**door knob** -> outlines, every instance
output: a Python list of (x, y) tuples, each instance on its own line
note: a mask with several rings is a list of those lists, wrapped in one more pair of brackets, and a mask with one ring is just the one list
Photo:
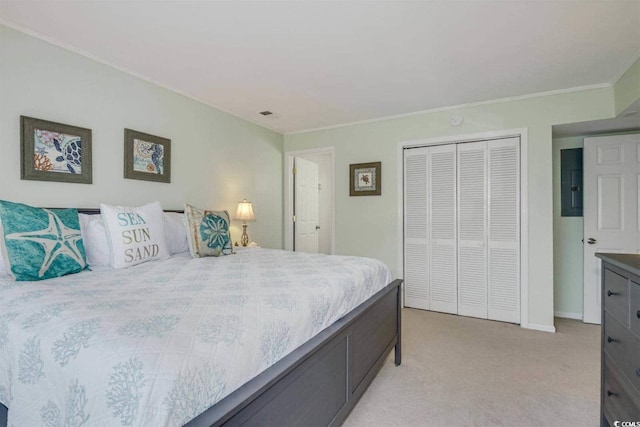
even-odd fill
[(592, 238), (589, 238), (587, 241), (588, 244), (595, 244), (597, 242), (596, 239)]
[(318, 230), (322, 227), (319, 226), (316, 226), (315, 229)]

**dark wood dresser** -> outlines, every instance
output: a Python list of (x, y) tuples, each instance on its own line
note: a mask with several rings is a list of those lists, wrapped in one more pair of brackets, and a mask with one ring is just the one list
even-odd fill
[(640, 255), (626, 254), (601, 253), (595, 255), (602, 260), (602, 339), (601, 364), (602, 368), (601, 389), (601, 426), (611, 426), (626, 425), (622, 422), (634, 422), (640, 424)]

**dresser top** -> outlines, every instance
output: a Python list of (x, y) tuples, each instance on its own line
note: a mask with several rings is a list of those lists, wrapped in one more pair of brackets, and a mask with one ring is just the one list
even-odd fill
[(640, 276), (640, 254), (632, 254), (610, 253), (596, 253), (595, 256), (602, 259), (604, 261), (614, 265), (628, 271), (633, 274)]

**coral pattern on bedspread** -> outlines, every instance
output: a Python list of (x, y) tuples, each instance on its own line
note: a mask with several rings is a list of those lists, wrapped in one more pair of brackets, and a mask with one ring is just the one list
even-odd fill
[(0, 393), (0, 402), (9, 407), (8, 426), (179, 426), (189, 421), (282, 358), (373, 295), (391, 281), (390, 272), (381, 262), (367, 258), (331, 256), (262, 249), (246, 249), (233, 256), (198, 258), (175, 256), (165, 261), (142, 264), (129, 269), (81, 273), (40, 282), (0, 281)]

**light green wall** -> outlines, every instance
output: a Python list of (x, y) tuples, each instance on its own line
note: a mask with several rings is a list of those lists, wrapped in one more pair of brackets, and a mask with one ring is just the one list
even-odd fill
[[(266, 247), (282, 248), (282, 169), (282, 135), (265, 129), (173, 92), (141, 80), (130, 75), (9, 28), (0, 25), (0, 198), (42, 206), (64, 206), (97, 207), (100, 202), (131, 205), (158, 200), (167, 208), (180, 208), (186, 202), (199, 206), (235, 212), (237, 202), (245, 197), (253, 202), (257, 221), (248, 227), (251, 239)], [(92, 129), (93, 145), (93, 185), (86, 185), (20, 180), (20, 114)], [(123, 147), (124, 127), (170, 138), (172, 142), (172, 182), (168, 184), (123, 179)], [(240, 236), (239, 224), (232, 222), (232, 238), (238, 241)]]
[[(399, 214), (398, 186), (401, 181), (398, 168), (398, 143), (403, 141), (517, 128), (528, 128), (529, 277), (529, 317), (522, 322), (545, 327), (553, 326), (553, 238), (552, 125), (609, 118), (614, 116), (613, 88), (604, 88), (474, 106), (455, 110), (429, 112), (405, 117), (297, 134), (285, 135), (284, 151), (334, 146), (336, 151), (336, 253), (369, 256), (380, 259), (390, 267), (397, 278), (403, 276), (398, 261), (398, 252), (402, 237), (398, 232)], [(349, 163), (371, 162), (382, 160), (382, 197), (349, 197)], [(457, 128), (451, 127), (447, 118), (455, 111), (464, 115), (464, 124)]]
[(620, 114), (628, 108), (633, 103), (640, 98), (640, 59), (639, 57), (615, 84), (614, 86), (615, 100), (615, 112), (616, 116)]
[(580, 148), (584, 147), (584, 137), (557, 138), (553, 140), (553, 213), (554, 217), (553, 232), (554, 286), (554, 311), (563, 317), (576, 317), (581, 318), (583, 313), (583, 245), (582, 241), (583, 235), (583, 217), (561, 217), (561, 168), (560, 153), (561, 149)]

